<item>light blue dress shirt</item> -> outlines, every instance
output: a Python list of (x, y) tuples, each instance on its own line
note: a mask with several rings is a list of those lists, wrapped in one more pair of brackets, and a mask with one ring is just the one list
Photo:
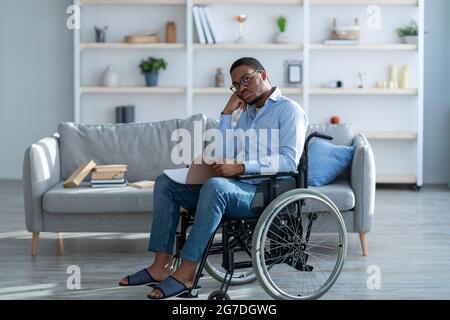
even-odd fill
[[(261, 107), (257, 113), (254, 105), (249, 105), (236, 122), (236, 126), (232, 129), (232, 115), (221, 115), (219, 127), (224, 138), (224, 150), (229, 150), (230, 144), (234, 146), (234, 158), (240, 152), (243, 157), (242, 161), (245, 167), (245, 174), (258, 173), (289, 172), (296, 171), (303, 151), (308, 123), (307, 117), (302, 107), (294, 101), (282, 95), (280, 89), (276, 88), (266, 101), (263, 107)], [(256, 144), (256, 149), (249, 146), (253, 143), (241, 139), (233, 145), (231, 140), (226, 138), (226, 131), (233, 130), (234, 135), (239, 128), (246, 132), (250, 129), (255, 129), (258, 141), (258, 143), (253, 142), (254, 147)], [(270, 131), (267, 139), (263, 132), (271, 129), (278, 129), (278, 142), (273, 149), (272, 138)], [(241, 146), (241, 150), (235, 148), (239, 145)], [(267, 156), (259, 156), (264, 153)], [(230, 139), (230, 131), (228, 137)], [(266, 144), (264, 140), (268, 140)]]

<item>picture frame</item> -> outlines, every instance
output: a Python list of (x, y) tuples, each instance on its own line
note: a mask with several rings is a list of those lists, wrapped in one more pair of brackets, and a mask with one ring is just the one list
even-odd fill
[(285, 85), (289, 87), (298, 87), (302, 85), (303, 83), (303, 61), (301, 60), (287, 60), (289, 61), (285, 61)]

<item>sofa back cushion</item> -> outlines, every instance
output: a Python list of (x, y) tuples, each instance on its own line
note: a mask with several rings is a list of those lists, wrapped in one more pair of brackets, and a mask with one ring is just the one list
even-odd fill
[(307, 132), (307, 136), (312, 133), (316, 131), (323, 134), (332, 136), (335, 138), (329, 142), (337, 145), (341, 145), (350, 146), (353, 144), (354, 136), (353, 126), (348, 123), (343, 123), (341, 124), (309, 124)]
[(115, 124), (90, 125), (67, 122), (60, 124), (58, 130), (60, 137), (61, 175), (63, 180), (67, 179), (80, 164), (92, 159), (99, 165), (108, 164), (128, 164), (128, 170), (125, 177), (130, 181), (134, 181), (146, 179), (153, 180), (166, 169), (184, 167), (184, 164), (174, 164), (171, 159), (171, 150), (179, 141), (171, 141), (172, 132), (182, 128), (186, 129), (193, 135), (194, 122), (199, 121), (204, 129), (206, 117), (202, 115), (196, 115), (186, 119), (177, 119), (147, 123)]

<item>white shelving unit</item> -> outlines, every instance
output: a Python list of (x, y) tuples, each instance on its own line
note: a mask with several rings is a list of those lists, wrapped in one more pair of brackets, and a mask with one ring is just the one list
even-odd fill
[[(289, 60), (293, 57), (303, 60), (303, 88), (289, 88), (283, 86), (279, 64), (267, 69), (273, 71), (283, 93), (298, 101), (309, 115), (311, 122), (322, 122), (333, 113), (339, 114), (341, 109), (344, 114), (342, 118), (354, 124), (356, 129), (364, 133), (373, 144), (377, 165), (377, 183), (401, 183), (414, 184), (421, 188), (423, 181), (423, 114), (424, 0), (117, 0), (75, 0), (74, 4), (82, 7), (82, 30), (75, 30), (74, 37), (75, 101), (74, 116), (76, 122), (85, 122), (96, 109), (96, 104), (101, 105), (104, 111), (108, 108), (103, 102), (109, 99), (119, 104), (136, 98), (142, 104), (149, 99), (162, 99), (154, 104), (178, 102), (178, 109), (164, 108), (170, 112), (159, 118), (185, 117), (205, 110), (214, 114), (218, 111), (207, 107), (212, 104), (221, 106), (226, 102), (229, 92), (227, 84), (224, 88), (211, 87), (211, 81), (203, 81), (205, 75), (209, 77), (212, 71), (210, 67), (201, 68), (205, 59), (219, 61), (225, 65), (241, 55), (283, 55), (283, 60)], [(296, 17), (296, 24), (292, 27), (296, 40), (288, 44), (275, 44), (270, 41), (257, 41), (238, 44), (228, 41), (217, 44), (201, 44), (194, 42), (193, 5), (207, 5), (222, 11), (236, 8), (235, 13), (239, 14), (241, 10), (256, 15), (253, 9), (277, 12), (288, 12)], [(343, 8), (365, 12), (364, 6), (377, 5), (389, 11), (405, 8), (414, 8), (419, 26), (419, 45), (398, 43), (384, 39), (360, 44), (356, 46), (328, 46), (319, 42), (325, 40), (317, 36), (321, 31), (316, 25), (328, 25), (329, 12)], [(87, 31), (95, 17), (100, 25), (107, 20), (107, 14), (102, 14), (102, 9), (129, 8), (136, 11), (146, 7), (159, 8), (173, 7), (179, 18), (177, 39), (181, 39), (178, 43), (134, 44), (121, 43), (117, 37), (110, 42), (102, 43), (93, 43), (92, 30)], [(358, 89), (354, 86), (346, 86), (338, 90), (319, 87), (317, 72), (325, 78), (325, 72), (333, 73), (336, 59), (351, 59), (359, 56), (362, 62), (366, 57), (375, 66), (379, 56), (393, 56), (395, 61), (413, 61), (414, 89)], [(177, 67), (166, 73), (178, 73), (157, 87), (145, 87), (143, 83), (125, 83), (118, 87), (98, 87), (99, 66), (102, 55), (118, 61), (124, 56), (131, 55), (143, 58), (150, 54), (173, 55), (177, 61), (170, 65)], [(404, 173), (402, 164), (413, 162), (415, 167)], [(375, 126), (364, 116), (371, 114), (379, 124)], [(401, 112), (406, 113), (404, 123), (395, 120)], [(152, 121), (155, 119), (138, 117), (138, 121)], [(160, 21), (172, 20), (171, 16), (163, 16)], [(85, 15), (90, 24), (87, 28), (84, 24)], [(95, 10), (96, 15), (88, 14), (90, 10)], [(96, 117), (90, 120), (99, 122)], [(109, 110), (113, 114), (111, 104)]]

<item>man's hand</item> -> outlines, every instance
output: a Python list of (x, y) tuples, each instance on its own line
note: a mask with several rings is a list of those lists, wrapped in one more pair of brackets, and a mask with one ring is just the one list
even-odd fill
[(244, 164), (228, 164), (224, 163), (226, 164), (212, 164), (213, 168), (216, 175), (222, 177), (230, 177), (238, 175), (244, 173), (245, 169), (245, 168)]
[(240, 109), (243, 111), (245, 111), (247, 106), (243, 99), (240, 98), (237, 93), (234, 93), (230, 98), (225, 107), (223, 111), (223, 114), (226, 115), (231, 115), (235, 110)]

